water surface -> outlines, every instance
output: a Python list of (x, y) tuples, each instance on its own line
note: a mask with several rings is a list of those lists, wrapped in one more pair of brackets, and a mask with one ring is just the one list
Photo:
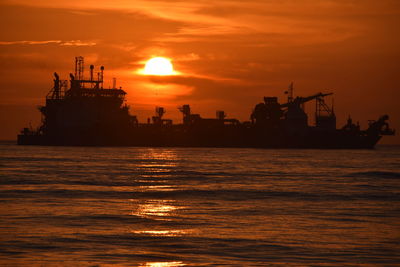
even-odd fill
[(127, 147), (119, 148), (18, 146), (4, 142), (0, 146), (0, 264), (4, 266), (205, 266), (213, 265), (242, 266), (288, 265), (297, 266), (323, 265), (332, 266), (392, 266), (400, 263), (400, 146), (379, 146), (374, 150), (287, 150), (199, 148), (143, 148)]

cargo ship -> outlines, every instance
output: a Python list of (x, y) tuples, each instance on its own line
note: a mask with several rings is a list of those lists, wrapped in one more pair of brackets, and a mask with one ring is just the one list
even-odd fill
[[(172, 120), (163, 118), (166, 111), (163, 107), (156, 107), (155, 115), (144, 123), (140, 123), (136, 116), (131, 115), (125, 99), (126, 93), (122, 88), (116, 88), (115, 79), (112, 87), (107, 89), (103, 87), (104, 68), (102, 65), (94, 78), (94, 66), (90, 64), (90, 79), (84, 79), (84, 57), (76, 57), (75, 62), (75, 73), (70, 75), (70, 80), (60, 80), (59, 75), (54, 72), (54, 86), (47, 95), (45, 105), (38, 108), (42, 115), (41, 125), (36, 129), (24, 128), (18, 136), (16, 141), (20, 145), (83, 146), (114, 146), (185, 147), (231, 147), (276, 148), (354, 149), (373, 148), (384, 135), (394, 135), (395, 131), (390, 128), (388, 123), (389, 115), (384, 115), (375, 120), (369, 121), (368, 128), (362, 129), (349, 118), (345, 126), (337, 129), (335, 111), (324, 100), (333, 93), (318, 93), (307, 97), (293, 96), (293, 84), (288, 88), (286, 103), (279, 103), (277, 97), (264, 97), (263, 102), (256, 104), (250, 116), (250, 120), (242, 122), (234, 118), (228, 119), (224, 111), (216, 111), (216, 118), (205, 118), (193, 113), (189, 105), (183, 105), (178, 109), (182, 112), (183, 122), (175, 125)], [(304, 104), (315, 100), (315, 125), (308, 125), (308, 116), (304, 110)]]

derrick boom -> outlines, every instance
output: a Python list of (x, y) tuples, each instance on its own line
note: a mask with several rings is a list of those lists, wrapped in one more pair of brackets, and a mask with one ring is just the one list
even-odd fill
[(305, 97), (296, 97), (292, 102), (284, 103), (286, 104), (281, 104), (281, 107), (284, 108), (293, 105), (300, 105), (315, 99), (322, 98), (326, 96), (332, 95), (334, 93), (321, 93), (321, 92), (319, 93), (311, 96)]

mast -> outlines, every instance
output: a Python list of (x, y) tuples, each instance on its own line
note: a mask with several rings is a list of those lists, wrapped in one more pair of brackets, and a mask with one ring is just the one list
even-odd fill
[(293, 100), (293, 88), (294, 90), (293, 82), (291, 82), (290, 86), (289, 84), (288, 93), (288, 103), (291, 103)]

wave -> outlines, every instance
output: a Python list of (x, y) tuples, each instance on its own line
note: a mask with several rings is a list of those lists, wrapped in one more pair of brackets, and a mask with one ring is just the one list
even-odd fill
[(146, 190), (146, 191), (134, 189), (130, 191), (88, 190), (58, 189), (43, 189), (31, 190), (27, 189), (15, 190), (1, 190), (0, 199), (9, 199), (15, 198), (20, 199), (24, 198), (27, 199), (48, 200), (48, 198), (69, 199), (73, 198), (78, 199), (170, 199), (201, 200), (205, 199), (209, 200), (228, 201), (247, 201), (267, 199), (276, 200), (303, 201), (346, 201), (363, 200), (400, 201), (400, 194), (385, 192), (379, 193), (375, 192), (367, 193), (349, 193), (345, 194), (335, 193), (317, 193), (282, 191), (252, 190), (230, 190), (226, 189), (194, 190), (183, 190), (171, 188), (172, 189), (167, 191), (153, 190)]
[(354, 172), (344, 175), (347, 177), (362, 177), (383, 178), (388, 178), (399, 179), (400, 177), (400, 172), (382, 171), (366, 171), (364, 172)]

